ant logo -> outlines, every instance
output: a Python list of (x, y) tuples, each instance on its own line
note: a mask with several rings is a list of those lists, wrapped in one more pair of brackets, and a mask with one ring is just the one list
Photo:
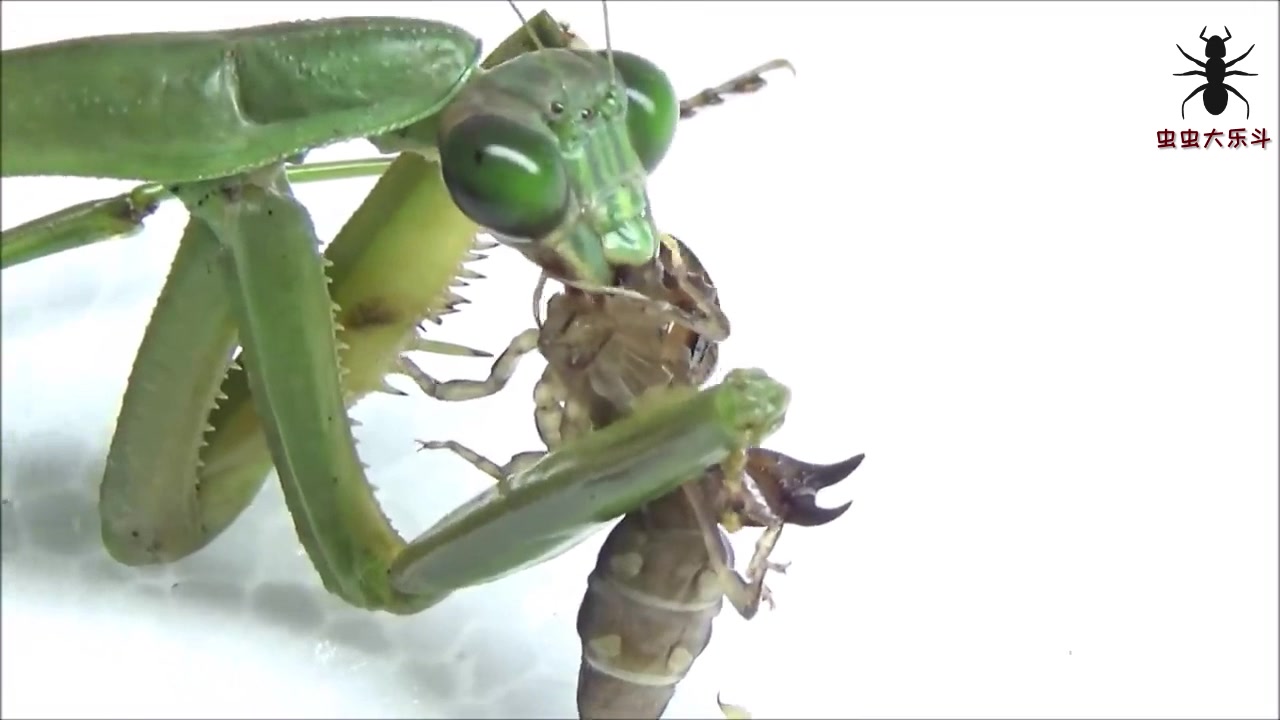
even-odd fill
[(1227, 90), (1234, 94), (1246, 104), (1246, 119), (1250, 113), (1248, 100), (1234, 88), (1224, 82), (1226, 77), (1235, 75), (1254, 76), (1258, 74), (1239, 71), (1226, 71), (1248, 55), (1256, 44), (1239, 57), (1229, 62), (1223, 62), (1226, 52), (1226, 42), (1232, 38), (1229, 29), (1225, 28), (1226, 38), (1215, 35), (1205, 39), (1206, 25), (1199, 37), (1205, 41), (1205, 55), (1208, 63), (1202, 62), (1191, 56), (1178, 45), (1178, 49), (1189, 60), (1201, 67), (1204, 71), (1191, 71), (1173, 74), (1176, 76), (1185, 76), (1198, 75), (1206, 78), (1206, 82), (1185, 98), (1182, 104), (1182, 116), (1185, 120), (1185, 103), (1203, 91), (1203, 103), (1206, 110), (1214, 116), (1222, 114), (1228, 103)]

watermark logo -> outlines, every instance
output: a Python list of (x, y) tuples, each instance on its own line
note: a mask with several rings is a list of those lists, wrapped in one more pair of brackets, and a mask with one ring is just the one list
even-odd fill
[(1251, 45), (1247, 51), (1232, 61), (1223, 63), (1226, 53), (1226, 42), (1231, 39), (1231, 32), (1224, 26), (1226, 38), (1216, 35), (1205, 39), (1206, 26), (1198, 37), (1205, 42), (1204, 52), (1207, 62), (1202, 62), (1189, 54), (1178, 45), (1178, 50), (1189, 60), (1203, 69), (1173, 74), (1177, 76), (1205, 76), (1206, 82), (1194, 90), (1182, 103), (1182, 118), (1186, 118), (1185, 103), (1203, 91), (1203, 105), (1210, 114), (1216, 116), (1222, 114), (1228, 105), (1228, 91), (1235, 95), (1244, 102), (1247, 119), (1250, 111), (1247, 99), (1231, 85), (1224, 83), (1227, 76), (1254, 76), (1258, 74), (1229, 69), (1248, 55), (1256, 45)]
[[(1182, 101), (1182, 118), (1186, 119), (1186, 104), (1199, 94), (1205, 109), (1210, 115), (1220, 116), (1228, 109), (1229, 93), (1233, 94), (1244, 104), (1245, 118), (1249, 118), (1251, 110), (1247, 99), (1243, 94), (1226, 82), (1226, 78), (1232, 76), (1257, 76), (1257, 73), (1229, 69), (1248, 56), (1256, 44), (1252, 45), (1240, 56), (1228, 62), (1224, 60), (1227, 54), (1226, 44), (1232, 37), (1230, 31), (1224, 26), (1225, 37), (1214, 35), (1206, 38), (1207, 25), (1198, 36), (1204, 43), (1205, 62), (1200, 60), (1185, 51), (1179, 44), (1175, 45), (1184, 57), (1197, 65), (1200, 69), (1177, 73), (1173, 76), (1201, 76), (1206, 80)], [(1271, 140), (1265, 128), (1255, 128), (1252, 132), (1252, 139), (1246, 140), (1246, 128), (1236, 128), (1223, 132), (1215, 128), (1205, 133), (1202, 145), (1199, 130), (1187, 129), (1180, 133), (1181, 144), (1177, 145), (1175, 131), (1166, 128), (1157, 132), (1158, 148), (1206, 148), (1213, 147), (1242, 148), (1248, 146), (1258, 146), (1264, 149)], [(1221, 138), (1225, 133), (1229, 142), (1224, 147)]]

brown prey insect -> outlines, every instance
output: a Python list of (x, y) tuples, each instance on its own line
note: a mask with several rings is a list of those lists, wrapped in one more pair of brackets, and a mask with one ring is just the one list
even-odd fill
[[(576, 622), (582, 645), (577, 702), (581, 719), (659, 718), (694, 661), (709, 644), (713, 623), (726, 597), (744, 619), (754, 617), (762, 600), (771, 602), (764, 580), (767, 570), (784, 570), (768, 558), (785, 524), (817, 527), (839, 518), (851, 504), (825, 509), (815, 502), (817, 491), (844, 479), (862, 462), (861, 454), (830, 465), (808, 464), (771, 449), (749, 448), (721, 466), (713, 466), (677, 490), (625, 515), (612, 529), (599, 552)], [(437, 382), (408, 362), (403, 369), (430, 396), (456, 400), (482, 397), (498, 391), (512, 374), (521, 356), (537, 348), (549, 363), (534, 390), (536, 430), (548, 448), (621, 419), (642, 396), (677, 386), (699, 387), (710, 378), (717, 361), (719, 339), (728, 335), (714, 284), (690, 249), (667, 234), (657, 263), (619, 273), (617, 290), (579, 290), (570, 283), (548, 301), (546, 322), (517, 336), (496, 361), (488, 380)], [(423, 448), (451, 450), (501, 483), (546, 454), (542, 451), (521, 452), (501, 466), (453, 440), (421, 442)], [(735, 556), (719, 525), (733, 532), (742, 526), (765, 527), (743, 577), (732, 569)], [(696, 331), (671, 317), (698, 318)]]

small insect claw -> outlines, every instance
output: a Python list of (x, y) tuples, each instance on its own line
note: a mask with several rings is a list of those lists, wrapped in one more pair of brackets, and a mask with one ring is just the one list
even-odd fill
[(408, 396), (408, 393), (400, 389), (393, 386), (384, 379), (379, 389), (380, 392), (396, 396)]
[(767, 585), (761, 585), (761, 601), (768, 606), (771, 611), (775, 611), (777, 607), (772, 592)]

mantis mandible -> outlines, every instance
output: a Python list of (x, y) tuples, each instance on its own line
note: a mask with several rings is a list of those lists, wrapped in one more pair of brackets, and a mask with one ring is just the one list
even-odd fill
[[(130, 566), (172, 561), (200, 550), (234, 521), (258, 493), (274, 463), (301, 542), (327, 589), (357, 607), (409, 614), (434, 604), (458, 586), (447, 579), (406, 582), (439, 533), (407, 542), (392, 528), (375, 500), (354, 447), (346, 409), (370, 392), (384, 390), (402, 352), (482, 353), (420, 336), (420, 326), (454, 310), (453, 286), (479, 248), (478, 231), (523, 251), (553, 276), (588, 287), (610, 287), (619, 268), (642, 266), (656, 258), (658, 241), (644, 182), (665, 154), (679, 118), (727, 93), (754, 91), (772, 63), (681, 104), (662, 70), (625, 51), (588, 51), (545, 12), (528, 22), (481, 61), (480, 40), (443, 22), (398, 18), (356, 18), (277, 24), (228, 31), (92, 37), (4, 51), (0, 72), (0, 174), (125, 178), (146, 183), (127, 195), (83, 204), (3, 232), (4, 267), (132, 231), (167, 196), (181, 200), (191, 216), (132, 369), (101, 484), (102, 540), (113, 558)], [(703, 445), (666, 456), (671, 467), (655, 469), (653, 423), (639, 415), (615, 433), (561, 448), (538, 472), (553, 487), (590, 482), (605, 464), (632, 482), (625, 496), (637, 504), (670, 488), (670, 477), (694, 473), (742, 442), (768, 432), (786, 394), (765, 376), (749, 375), (722, 392), (718, 411), (686, 412)], [(380, 173), (378, 183), (322, 255), (308, 212), (291, 194), (294, 182)], [(363, 137), (392, 159), (308, 166), (297, 163), (312, 148)]]

